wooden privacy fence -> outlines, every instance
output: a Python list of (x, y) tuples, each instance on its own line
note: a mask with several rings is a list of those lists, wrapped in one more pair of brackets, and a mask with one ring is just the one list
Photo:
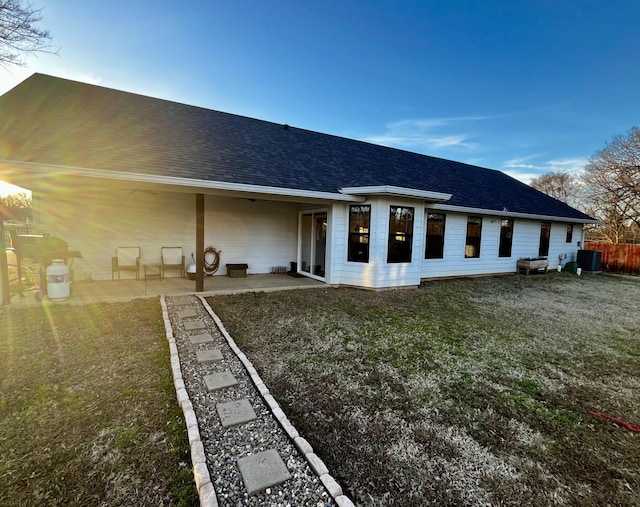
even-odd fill
[(585, 242), (585, 249), (590, 250), (598, 250), (602, 252), (601, 263), (601, 270), (608, 272), (640, 275), (640, 244), (610, 244), (590, 242)]

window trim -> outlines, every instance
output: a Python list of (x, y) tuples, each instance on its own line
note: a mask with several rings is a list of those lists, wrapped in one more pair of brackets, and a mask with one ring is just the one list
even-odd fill
[[(426, 210), (426, 228), (425, 241), (425, 254), (424, 258), (429, 260), (440, 259), (444, 259), (445, 240), (446, 230), (446, 213), (442, 213), (437, 211)], [(441, 247), (438, 256), (429, 256), (429, 226), (431, 221), (429, 217), (431, 215), (438, 215), (442, 217)]]
[[(552, 223), (549, 221), (544, 221), (540, 223), (540, 235), (539, 242), (538, 257), (548, 257), (550, 248), (550, 244)], [(546, 253), (543, 253), (545, 250), (543, 250), (543, 239), (545, 239), (546, 243)], [(545, 230), (545, 225), (548, 224), (548, 227), (546, 228), (547, 234), (544, 234)]]
[[(469, 215), (467, 218), (467, 223), (465, 241), (465, 248), (464, 259), (479, 259), (481, 254), (482, 230), (483, 220), (482, 216), (473, 215)], [(472, 225), (472, 220), (479, 220), (479, 232), (478, 236), (470, 236), (469, 233), (469, 227), (471, 223)], [(475, 255), (468, 255), (469, 249), (474, 248), (476, 245), (470, 243), (470, 239), (476, 238), (477, 237), (477, 251)]]
[(573, 242), (573, 238), (574, 224), (567, 224), (566, 237), (566, 243), (571, 243)]
[[(498, 249), (498, 258), (511, 258), (513, 250), (513, 239), (515, 223), (514, 219), (510, 218), (502, 218), (501, 221), (499, 242)], [(505, 239), (503, 232), (505, 231), (504, 222), (510, 222), (510, 228), (511, 234), (508, 238), (509, 242), (508, 249), (508, 255), (503, 255), (503, 239)]]
[[(369, 263), (370, 259), (370, 245), (371, 217), (371, 204), (358, 204), (356, 205), (350, 205), (349, 209), (347, 247), (347, 262)], [(367, 208), (367, 223), (366, 232), (355, 232), (355, 227), (362, 227), (362, 224), (357, 224), (354, 228), (352, 220), (354, 208)], [(355, 244), (366, 244), (366, 254), (363, 254), (361, 259), (356, 258), (351, 246)], [(359, 238), (359, 241), (352, 240), (353, 236)]]
[[(411, 263), (413, 254), (413, 235), (415, 223), (415, 207), (399, 205), (391, 205), (389, 208), (389, 213), (387, 255), (387, 263)], [(408, 246), (408, 258), (392, 256), (392, 249), (399, 250), (393, 246), (400, 244), (401, 245), (406, 242)], [(410, 215), (410, 220), (393, 218), (399, 213), (394, 213), (394, 210), (402, 209), (407, 210)], [(392, 224), (394, 220), (400, 224), (405, 224), (404, 231), (395, 229), (392, 233)], [(405, 240), (399, 240), (398, 236), (403, 236)], [(409, 231), (405, 230), (409, 227)]]

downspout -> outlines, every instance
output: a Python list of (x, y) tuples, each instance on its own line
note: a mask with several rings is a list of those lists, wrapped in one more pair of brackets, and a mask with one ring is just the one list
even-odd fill
[(196, 283), (195, 292), (204, 292), (204, 263), (205, 261), (204, 254), (204, 194), (196, 194), (196, 253), (195, 257), (196, 265)]

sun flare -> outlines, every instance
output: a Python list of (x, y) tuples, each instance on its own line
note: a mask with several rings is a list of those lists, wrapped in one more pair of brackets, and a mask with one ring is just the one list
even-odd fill
[(25, 193), (29, 194), (32, 193), (28, 190), (18, 186), (2, 181), (0, 181), (0, 197), (7, 197), (8, 195), (20, 193)]

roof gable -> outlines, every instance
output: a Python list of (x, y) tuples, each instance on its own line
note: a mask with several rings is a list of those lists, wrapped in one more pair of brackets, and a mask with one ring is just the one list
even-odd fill
[(583, 220), (589, 217), (501, 172), (443, 159), (231, 114), (38, 74), (34, 75), (0, 97), (0, 160), (17, 160), (25, 162), (220, 182), (334, 193), (349, 187), (396, 187), (451, 195), (448, 205), (482, 209), (562, 217)]

